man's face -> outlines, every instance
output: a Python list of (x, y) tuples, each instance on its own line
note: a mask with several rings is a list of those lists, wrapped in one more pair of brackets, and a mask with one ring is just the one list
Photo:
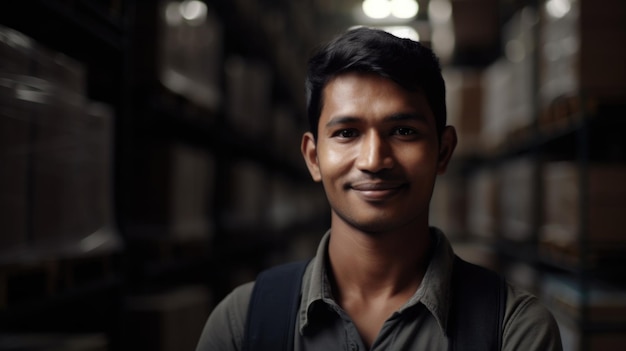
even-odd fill
[(322, 182), (332, 210), (333, 221), (340, 221), (363, 232), (375, 233), (406, 228), (414, 228), (428, 224), (428, 207), (437, 174), (444, 172), (456, 142), (456, 135), (451, 127), (445, 128), (440, 145), (434, 117), (424, 96), (418, 92), (408, 92), (392, 81), (374, 74), (348, 73), (337, 76), (329, 82), (323, 92), (323, 107), (318, 126), (317, 142), (310, 132), (303, 136), (302, 151), (313, 179)]

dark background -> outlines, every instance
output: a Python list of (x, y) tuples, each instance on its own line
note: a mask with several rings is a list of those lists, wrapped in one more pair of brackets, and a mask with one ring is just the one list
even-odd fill
[[(253, 278), (261, 269), (283, 262), (310, 257), (329, 224), (328, 209), (321, 186), (312, 182), (299, 153), (300, 136), (305, 129), (303, 74), (308, 56), (317, 45), (351, 26), (399, 24), (387, 20), (364, 22), (359, 0), (247, 1), (204, 0), (204, 20), (181, 18), (179, 2), (95, 0), (4, 1), (0, 6), (0, 108), (0, 350), (193, 350), (209, 310), (234, 287)], [(557, 316), (567, 350), (618, 349), (626, 346), (626, 295), (623, 276), (626, 249), (624, 137), (626, 90), (626, 9), (622, 1), (451, 0), (452, 17), (440, 24), (428, 15), (429, 0), (421, 0), (418, 16), (404, 22), (440, 54), (448, 89), (449, 122), (456, 126), (461, 140), (450, 171), (438, 183), (432, 206), (432, 224), (443, 228), (461, 256), (504, 273), (509, 280), (538, 295)], [(439, 28), (453, 35), (454, 45), (444, 50), (450, 39), (438, 40)], [(547, 8), (564, 9), (571, 10), (561, 18), (550, 17)]]

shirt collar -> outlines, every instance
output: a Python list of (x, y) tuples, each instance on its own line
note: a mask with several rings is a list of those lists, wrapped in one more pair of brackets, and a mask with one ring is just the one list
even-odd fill
[[(426, 272), (420, 286), (414, 294), (398, 312), (401, 313), (421, 303), (434, 316), (445, 335), (450, 305), (450, 294), (451, 276), (454, 259), (454, 253), (446, 237), (439, 229), (431, 227), (431, 234), (433, 238), (434, 249)], [(331, 287), (327, 272), (328, 253), (327, 249), (331, 231), (327, 231), (321, 240), (315, 257), (307, 269), (303, 282), (301, 306), (299, 312), (300, 331), (301, 335), (309, 325), (316, 322), (316, 307), (323, 303), (334, 309), (339, 307), (333, 298)]]

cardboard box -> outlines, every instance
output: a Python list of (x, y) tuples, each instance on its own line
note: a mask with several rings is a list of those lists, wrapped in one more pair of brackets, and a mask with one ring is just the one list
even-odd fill
[(198, 17), (186, 19), (181, 15), (181, 7), (186, 6), (188, 2), (160, 1), (158, 6), (159, 16), (159, 26), (158, 31), (161, 35), (158, 42), (158, 57), (157, 61), (160, 80), (164, 86), (176, 93), (184, 96), (199, 106), (203, 106), (213, 111), (218, 109), (222, 102), (222, 98), (220, 90), (223, 58), (223, 32), (220, 19), (210, 6), (205, 7), (206, 12), (198, 11)]
[(0, 73), (4, 74), (25, 75), (30, 73), (32, 62), (32, 54), (35, 49), (35, 44), (31, 38), (19, 32), (6, 27), (0, 26), (0, 56), (3, 60), (0, 60)]
[(483, 81), (483, 121), (480, 136), (481, 134), (482, 144), (486, 152), (495, 152), (506, 142), (510, 127), (512, 116), (510, 108), (511, 104), (511, 95), (508, 90), (514, 85), (512, 63), (505, 59), (499, 59), (493, 63), (484, 70)]
[(482, 145), (480, 133), (483, 121), (483, 107), (482, 103), (483, 97), (482, 74), (481, 70), (471, 69), (445, 69), (443, 73), (446, 84), (446, 92), (447, 114), (448, 124), (454, 126), (457, 132), (458, 142), (455, 152), (455, 156), (461, 156), (469, 154), (474, 154), (482, 150)]
[(234, 56), (227, 59), (225, 68), (226, 72), (227, 114), (230, 125), (239, 133), (259, 141), (269, 138), (273, 122), (271, 121), (272, 115), (273, 74), (269, 65), (263, 61)]
[(87, 228), (89, 232), (94, 232), (101, 228), (113, 226), (114, 222), (113, 213), (113, 180), (114, 174), (113, 163), (114, 122), (115, 115), (112, 106), (99, 102), (91, 101), (87, 103), (85, 116), (86, 122), (86, 129), (81, 142), (84, 146), (86, 151), (86, 157), (81, 167), (85, 168), (84, 195), (88, 202)]
[(548, 11), (549, 6), (542, 6), (541, 37), (539, 45), (540, 55), (540, 91), (542, 107), (546, 107), (560, 96), (577, 96), (583, 93), (585, 97), (603, 100), (616, 100), (623, 101), (626, 96), (626, 68), (623, 63), (626, 59), (626, 51), (622, 44), (626, 38), (626, 29), (623, 24), (626, 20), (626, 3), (618, 0), (603, 1), (601, 5), (590, 0), (572, 2), (570, 11), (556, 15)]
[[(546, 306), (551, 310), (559, 326), (564, 350), (580, 350), (584, 338), (588, 345), (588, 350), (622, 350), (626, 345), (626, 335), (618, 328), (626, 322), (626, 294), (623, 290), (610, 286), (589, 283), (586, 302), (584, 301), (582, 288), (574, 279), (560, 276), (548, 275), (541, 282), (541, 297)], [(582, 308), (586, 308), (586, 320), (580, 321)], [(581, 329), (581, 322), (585, 325), (585, 329)], [(604, 326), (599, 328), (594, 326)]]
[(204, 150), (200, 150), (184, 145), (173, 145), (171, 151), (171, 185), (169, 189), (171, 202), (170, 207), (170, 236), (179, 239), (209, 239), (213, 232), (212, 209), (215, 184), (215, 163), (213, 155)]
[(82, 192), (85, 187), (86, 173), (84, 169), (86, 150), (81, 141), (86, 126), (85, 122), (82, 96), (61, 92), (58, 87), (50, 85), (45, 106), (33, 117), (34, 136), (31, 141), (32, 149), (32, 245), (45, 252), (63, 251), (66, 244), (71, 244), (79, 237), (87, 235), (89, 231), (87, 223), (88, 211), (88, 201)]
[(31, 130), (32, 125), (30, 120), (32, 111), (39, 104), (36, 102), (24, 101), (16, 98), (16, 87), (17, 81), (14, 76), (5, 75), (0, 73), (0, 195), (0, 228), (2, 228), (2, 235), (0, 235), (0, 257), (4, 254), (14, 254), (17, 248), (25, 248), (28, 238), (28, 207), (30, 203), (28, 186), (29, 172), (29, 157)]
[(19, 350), (42, 351), (105, 351), (109, 350), (109, 343), (105, 335), (99, 334), (72, 334), (50, 333), (14, 333), (10, 334), (0, 334), (0, 350)]
[[(585, 175), (581, 174), (581, 170), (575, 162), (557, 162), (545, 164), (543, 178), (545, 219), (540, 232), (540, 241), (545, 245), (569, 251), (577, 246), (583, 229), (581, 225), (583, 216), (588, 222), (588, 231), (584, 234), (590, 247), (599, 248), (610, 248), (617, 249), (626, 247), (626, 237), (623, 232), (626, 227), (626, 185), (624, 181), (626, 177), (626, 167), (622, 165), (606, 165), (592, 164)], [(587, 176), (587, 188), (582, 188), (581, 175)], [(583, 197), (582, 192), (587, 192), (588, 203), (582, 205)], [(580, 214), (583, 207), (585, 212)]]
[(502, 236), (510, 240), (517, 241), (525, 241), (530, 240), (534, 232), (534, 213), (536, 196), (534, 171), (536, 166), (532, 158), (524, 156), (517, 159), (510, 160), (503, 164), (499, 170), (499, 175), (501, 179), (500, 188), (498, 194), (498, 205), (500, 209), (501, 219), (501, 232)]
[(267, 191), (270, 184), (267, 170), (261, 165), (252, 161), (238, 161), (231, 166), (229, 180), (231, 181), (226, 185), (229, 196), (227, 201), (228, 203), (223, 206), (224, 224), (227, 228), (235, 231), (256, 228), (268, 224), (269, 213)]
[(127, 298), (125, 305), (123, 331), (123, 350), (184, 351), (194, 351), (211, 308), (211, 295), (207, 289), (199, 286), (185, 286), (166, 292), (133, 296)]
[(484, 168), (471, 175), (468, 181), (467, 208), (468, 219), (467, 220), (469, 234), (479, 237), (488, 238), (495, 238), (497, 234), (499, 223), (498, 194), (500, 186), (495, 170), (488, 168)]

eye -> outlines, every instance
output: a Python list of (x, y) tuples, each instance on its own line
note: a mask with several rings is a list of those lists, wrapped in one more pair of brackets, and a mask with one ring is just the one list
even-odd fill
[(397, 127), (393, 132), (394, 135), (405, 136), (412, 136), (418, 133), (417, 132), (415, 129), (407, 127)]
[(333, 137), (346, 138), (353, 138), (357, 136), (358, 136), (358, 131), (355, 129), (342, 129), (333, 133)]

